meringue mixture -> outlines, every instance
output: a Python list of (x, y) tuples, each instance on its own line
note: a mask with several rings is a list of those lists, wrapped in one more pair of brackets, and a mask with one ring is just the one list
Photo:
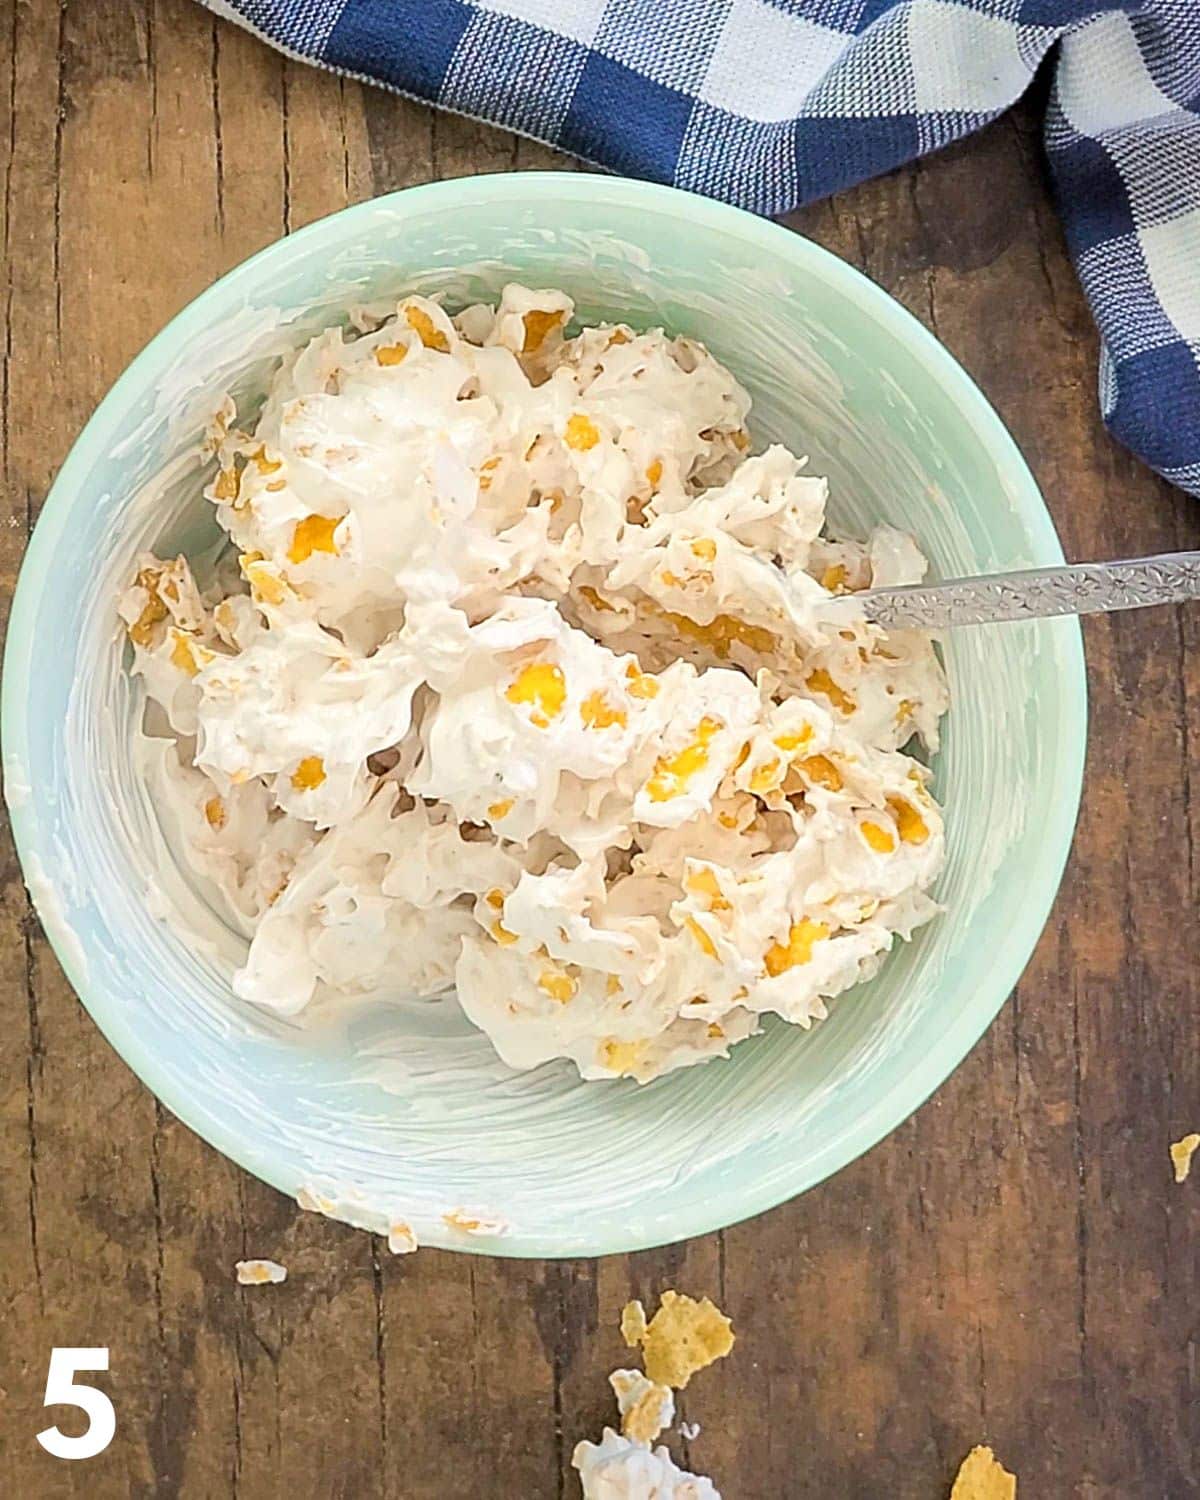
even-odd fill
[(746, 391), (692, 340), (605, 324), (565, 336), (574, 307), (565, 294), (507, 286), (498, 306), (473, 305), (456, 316), (422, 296), (355, 313), (285, 361), (256, 417), (226, 401), (209, 430), (215, 472), (205, 491), (232, 546), (195, 563), (144, 556), (119, 604), (147, 696), (144, 749), (152, 794), (165, 828), (228, 922), (250, 941), (233, 987), (244, 1000), (293, 1016), (319, 998), (366, 1001), (449, 992), (514, 1069), (570, 1058), (584, 1078), (649, 1078), (725, 1053), (771, 1013), (806, 1027), (939, 908), (927, 893), (943, 862), (942, 819), (910, 742), (936, 749), (947, 684), (929, 638), (914, 632), (884, 634), (853, 609), (854, 590), (920, 581), (926, 566), (911, 537), (882, 525), (863, 543), (822, 536), (827, 486), (781, 445), (751, 455)]

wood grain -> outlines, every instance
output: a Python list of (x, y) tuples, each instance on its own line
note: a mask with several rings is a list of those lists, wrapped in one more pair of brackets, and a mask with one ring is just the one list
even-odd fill
[[(728, 1500), (939, 1500), (969, 1446), (991, 1440), (1030, 1496), (1120, 1500), (1200, 1494), (1195, 1288), (1200, 1267), (1200, 1184), (1171, 1185), (1166, 1143), (1200, 1123), (1200, 1052), (1195, 1045), (1198, 817), (1189, 782), (1200, 737), (1200, 615), (1155, 611), (1088, 622), (1093, 724), (1086, 798), (1071, 865), (1055, 913), (1017, 995), (963, 1066), (901, 1130), (829, 1183), (769, 1215), (687, 1245), (599, 1262), (491, 1263), (433, 1252), (392, 1259), (366, 1236), (311, 1217), (223, 1160), (163, 1112), (106, 1046), (68, 989), (32, 915), (6, 840), (0, 896), (0, 1492), (25, 1497), (392, 1497), (415, 1500), (471, 1495), (553, 1500), (577, 1494), (568, 1454), (609, 1415), (605, 1375), (622, 1357), (614, 1323), (624, 1300), (672, 1285), (715, 1296), (739, 1328), (735, 1356), (696, 1381), (681, 1405), (703, 1431), (676, 1451), (719, 1480)], [(289, 229), (374, 193), (461, 173), (573, 165), (545, 148), (290, 63), (184, 0), (3, 0), (3, 289), (1, 593), (6, 611), (25, 539), (58, 464), (104, 390), (146, 339), (218, 274)], [(1101, 556), (1200, 545), (1196, 507), (1117, 450), (1098, 425), (1095, 397), (1096, 342), (1045, 191), (1035, 104), (958, 148), (792, 216), (792, 225), (862, 267), (936, 330), (992, 399), (1030, 459), (1071, 554)], [(119, 1434), (104, 1456), (75, 1466), (50, 1458), (34, 1442), (50, 1346), (110, 1343)], [(272, 1255), (290, 1267), (285, 1287), (238, 1290), (231, 1264), (242, 1255)]]

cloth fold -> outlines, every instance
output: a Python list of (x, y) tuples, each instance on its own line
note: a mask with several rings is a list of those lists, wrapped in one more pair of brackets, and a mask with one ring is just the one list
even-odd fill
[(1168, 479), (1200, 496), (1200, 0), (204, 0), (209, 8), (242, 24), (294, 56), (532, 136), (611, 169), (708, 194), (764, 215), (777, 215), (945, 145), (989, 121), (1018, 99), (1045, 58), (1056, 52), (1044, 137), (1055, 191), (1073, 258), (1101, 334), (1100, 403), (1109, 430)]

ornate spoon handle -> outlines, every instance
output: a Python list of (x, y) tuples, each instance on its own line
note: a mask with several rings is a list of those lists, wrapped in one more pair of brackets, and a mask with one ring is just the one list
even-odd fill
[(944, 581), (936, 584), (866, 590), (853, 596), (871, 620), (886, 628), (934, 628), (1114, 611), (1181, 602), (1200, 597), (1200, 551), (1097, 563), (1085, 563)]

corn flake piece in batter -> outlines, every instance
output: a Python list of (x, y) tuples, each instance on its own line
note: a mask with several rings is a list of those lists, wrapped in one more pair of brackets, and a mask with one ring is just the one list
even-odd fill
[(650, 1444), (672, 1423), (674, 1416), (674, 1398), (670, 1387), (652, 1382), (638, 1370), (618, 1369), (610, 1375), (609, 1380), (617, 1399), (622, 1420), (621, 1427), (622, 1434), (633, 1441)]

